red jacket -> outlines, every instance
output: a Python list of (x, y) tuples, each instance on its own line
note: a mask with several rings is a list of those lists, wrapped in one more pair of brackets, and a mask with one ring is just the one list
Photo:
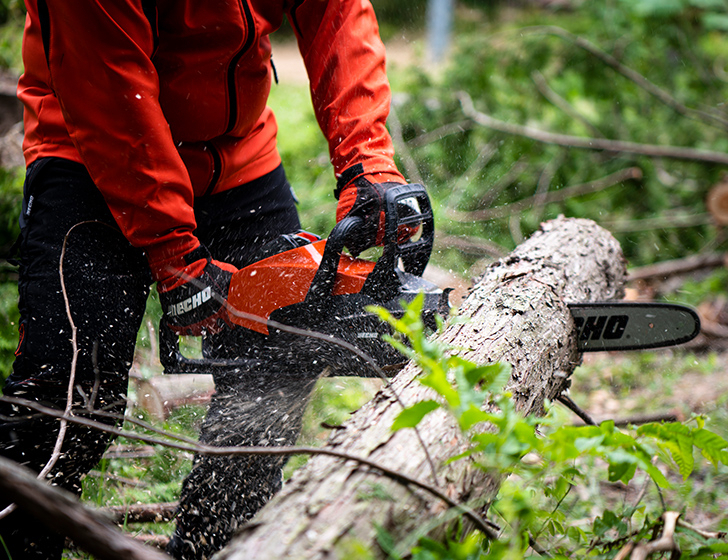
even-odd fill
[(385, 125), (390, 99), (384, 64), (384, 52), (370, 0), (96, 0), (29, 0), (23, 47), (24, 72), (17, 92), (25, 107), (25, 162), (54, 155), (83, 163), (103, 195), (124, 235), (133, 245), (143, 248), (153, 264), (197, 247), (192, 199), (235, 187), (270, 172), (281, 163), (275, 141), (277, 126), (272, 112), (266, 105), (271, 83), (271, 46), (267, 36), (281, 25), (284, 14), (292, 23), (310, 80), (314, 111), (328, 143), (336, 175), (358, 164), (365, 175), (383, 173), (382, 180), (401, 178), (393, 162), (393, 149)]

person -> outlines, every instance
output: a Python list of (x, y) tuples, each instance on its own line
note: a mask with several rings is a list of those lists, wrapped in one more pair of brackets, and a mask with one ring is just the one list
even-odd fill
[[(390, 100), (383, 46), (370, 0), (250, 0), (194, 2), (189, 0), (81, 0), (75, 3), (28, 0), (23, 46), (24, 71), (17, 92), (24, 105), (24, 153), (27, 164), (19, 244), (19, 344), (4, 395), (65, 409), (70, 391), (74, 412), (114, 426), (124, 414), (129, 371), (150, 288), (154, 281), (168, 326), (176, 333), (204, 337), (208, 356), (259, 353), (260, 340), (229, 327), (229, 315), (223, 303), (233, 273), (251, 261), (266, 242), (301, 229), (294, 198), (276, 147), (277, 125), (267, 100), (273, 79), (269, 35), (289, 19), (307, 70), (315, 115), (328, 144), (336, 181), (337, 221), (350, 214), (364, 217), (364, 225), (348, 247), (354, 254), (381, 241), (383, 222), (382, 194), (392, 185), (407, 183), (395, 165), (392, 141), (385, 126)], [(183, 487), (176, 531), (167, 550), (176, 558), (209, 558), (281, 485), (281, 458), (222, 459), (198, 456)], [(277, 445), (294, 442), (300, 428), (301, 407), (312, 387), (312, 379), (297, 380), (295, 358), (284, 364), (291, 375), (280, 375), (278, 366), (250, 381), (221, 375), (199, 439), (214, 445), (246, 444)], [(39, 472), (50, 462), (59, 429), (58, 422), (8, 402), (0, 403), (0, 454)], [(70, 424), (47, 478), (51, 483), (79, 494), (83, 476), (99, 461), (111, 438), (106, 433)], [(0, 521), (0, 535), (12, 558), (61, 558), (64, 537), (40, 527), (19, 507)], [(206, 289), (221, 297), (200, 298)]]

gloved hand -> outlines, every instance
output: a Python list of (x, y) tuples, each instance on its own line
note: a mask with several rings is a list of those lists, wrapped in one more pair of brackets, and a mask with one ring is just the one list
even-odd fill
[(337, 223), (345, 217), (356, 216), (363, 218), (364, 222), (363, 226), (359, 229), (355, 238), (349, 241), (347, 245), (352, 255), (356, 256), (368, 248), (382, 244), (385, 230), (385, 213), (384, 194), (388, 189), (403, 184), (395, 182), (373, 183), (364, 176), (360, 176), (344, 186), (339, 194), (336, 215)]
[(230, 323), (228, 314), (221, 300), (227, 300), (231, 277), (238, 269), (233, 266), (213, 259), (205, 246), (200, 247), (173, 261), (166, 261), (161, 265), (152, 268), (153, 275), (157, 282), (157, 289), (165, 318), (170, 329), (178, 335), (201, 336), (203, 332), (214, 333), (223, 329), (225, 325)]

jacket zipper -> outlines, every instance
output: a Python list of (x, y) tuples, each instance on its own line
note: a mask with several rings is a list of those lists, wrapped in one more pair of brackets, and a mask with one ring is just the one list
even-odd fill
[[(253, 15), (247, 0), (241, 0), (241, 4), (243, 9), (247, 27), (247, 36), (243, 45), (239, 51), (234, 55), (229, 64), (227, 70), (227, 82), (229, 106), (229, 110), (228, 123), (225, 132), (227, 134), (234, 128), (238, 119), (237, 86), (235, 76), (237, 64), (251, 47), (255, 39), (255, 27)], [(212, 142), (210, 141), (204, 143), (206, 148), (210, 152), (213, 163), (212, 173), (210, 182), (203, 196), (207, 196), (213, 192), (219, 180), (221, 174), (222, 160), (219, 152)]]
[(247, 27), (247, 36), (244, 44), (240, 50), (234, 55), (229, 64), (227, 71), (227, 79), (228, 93), (230, 106), (228, 124), (225, 133), (229, 133), (234, 127), (238, 118), (238, 108), (236, 91), (237, 87), (235, 76), (237, 64), (245, 53), (250, 49), (255, 39), (255, 25), (253, 15), (247, 0), (242, 0), (241, 3), (246, 21)]

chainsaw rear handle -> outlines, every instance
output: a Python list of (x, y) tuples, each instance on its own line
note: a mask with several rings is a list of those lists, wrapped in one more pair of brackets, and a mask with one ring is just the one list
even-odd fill
[[(421, 276), (429, 261), (434, 241), (434, 218), (429, 197), (424, 187), (420, 184), (391, 186), (385, 193), (385, 228), (382, 254), (362, 288), (361, 294), (381, 296), (389, 291), (394, 296), (398, 291), (400, 282), (396, 271), (400, 258), (405, 272)], [(347, 216), (335, 225), (326, 241), (321, 263), (306, 296), (306, 302), (311, 303), (317, 300), (331, 295), (342, 251), (346, 245), (363, 225), (363, 219), (355, 216)], [(404, 228), (415, 229), (415, 235), (400, 243), (399, 232)]]

